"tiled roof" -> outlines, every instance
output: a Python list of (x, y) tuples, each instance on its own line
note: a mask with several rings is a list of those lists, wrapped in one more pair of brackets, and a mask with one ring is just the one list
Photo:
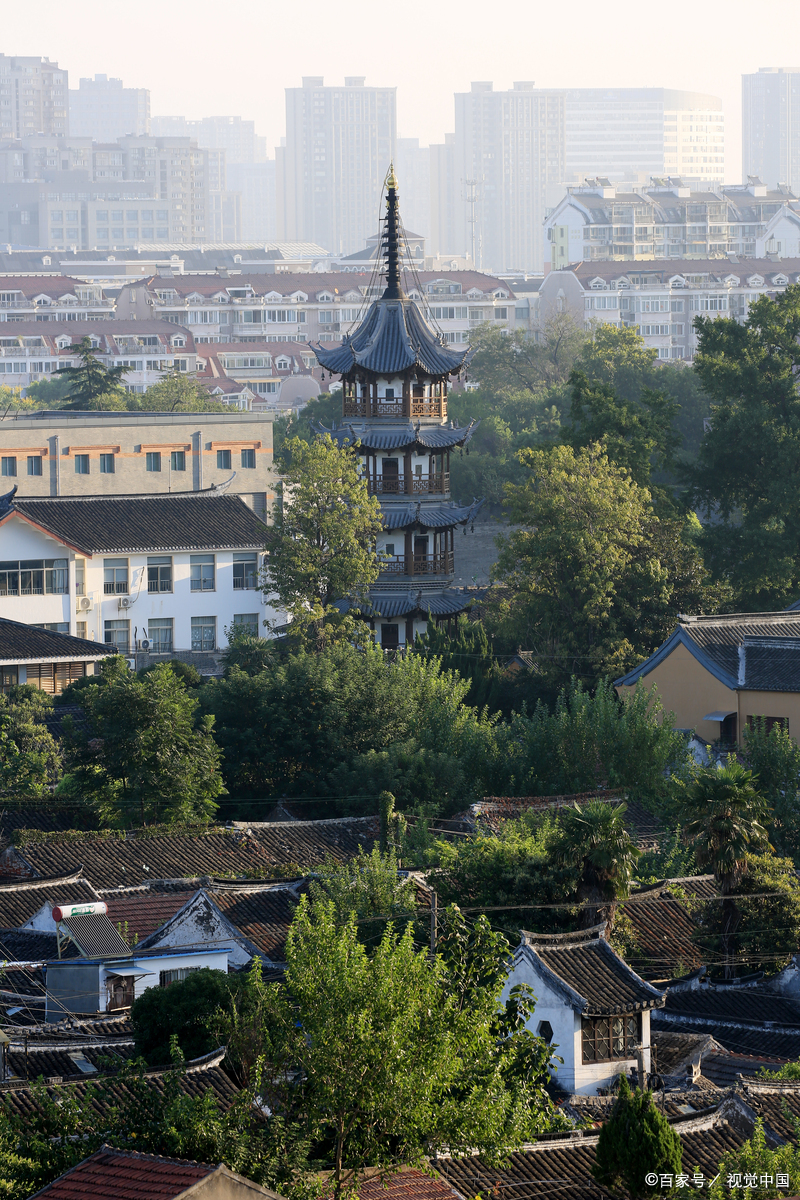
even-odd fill
[[(4, 929), (0, 927), (0, 957), (8, 963), (41, 962), (58, 957), (57, 936), (55, 932), (32, 930)], [(68, 940), (62, 946), (62, 957), (76, 957), (80, 952), (77, 946)], [(0, 979), (0, 990), (9, 988), (7, 975), (5, 972)]]
[(114, 652), (106, 645), (37, 627), (0, 617), (0, 663), (14, 663), (37, 660), (56, 661), (61, 659), (93, 661)]
[[(635, 931), (636, 947), (627, 957), (634, 968), (648, 978), (669, 979), (701, 966), (705, 959), (692, 939), (697, 923), (693, 911), (700, 902), (716, 894), (713, 876), (669, 881), (633, 893), (629, 902), (624, 905), (622, 910)], [(685, 893), (685, 899), (676, 897), (675, 891)]]
[[(139, 286), (145, 281), (152, 290), (174, 291), (182, 299), (193, 292), (205, 296), (212, 296), (219, 292), (251, 286), (258, 299), (275, 292), (284, 297), (303, 292), (315, 301), (320, 293), (331, 293), (339, 303), (347, 292), (360, 292), (362, 297), (373, 280), (371, 273), (366, 271), (362, 273), (340, 272), (245, 273), (228, 278), (217, 275), (177, 275), (171, 278), (153, 276), (144, 281), (138, 279), (133, 286)], [(478, 271), (405, 272), (401, 270), (401, 277), (408, 292), (416, 288), (415, 277), (419, 278), (423, 286), (438, 280), (447, 280), (461, 285), (461, 293), (456, 302), (462, 302), (468, 291), (478, 288), (484, 295), (500, 287), (513, 299), (513, 293), (509, 284), (505, 281)], [(445, 302), (453, 304), (455, 296), (449, 295)]]
[(675, 1076), (693, 1061), (697, 1061), (703, 1053), (724, 1049), (710, 1034), (654, 1029), (651, 1019), (651, 1048), (654, 1052), (653, 1057), (653, 1070), (660, 1075)]
[[(237, 1087), (220, 1065), (224, 1052), (220, 1051), (199, 1060), (192, 1060), (186, 1064), (186, 1073), (179, 1081), (181, 1091), (186, 1095), (198, 1098), (212, 1092), (221, 1111), (226, 1111), (234, 1102), (238, 1093)], [(18, 1116), (24, 1117), (38, 1110), (38, 1100), (29, 1087), (19, 1082), (0, 1086), (0, 1102)], [(120, 1097), (130, 1092), (124, 1080), (117, 1080), (112, 1077), (106, 1081), (104, 1094), (92, 1096), (91, 1106), (95, 1113), (102, 1114), (108, 1105), (118, 1102)], [(85, 1100), (87, 1089), (97, 1079), (94, 1075), (81, 1080), (65, 1083), (62, 1088), (79, 1101)], [(159, 1069), (146, 1072), (146, 1079), (149, 1086), (157, 1093), (163, 1093), (166, 1079), (172, 1072)], [(48, 1094), (52, 1097), (58, 1094), (54, 1085), (47, 1088)]]
[(793, 640), (777, 638), (748, 637), (743, 640), (741, 654), (740, 677), (743, 673), (743, 687), (749, 690), (791, 692), (800, 692), (800, 638)]
[(469, 353), (469, 349), (453, 350), (427, 323), (415, 302), (406, 298), (382, 299), (372, 304), (364, 319), (355, 331), (346, 335), (341, 344), (311, 344), (321, 366), (335, 374), (345, 375), (356, 369), (376, 375), (399, 375), (417, 366), (429, 376), (442, 377), (460, 370)]
[(91, 1045), (79, 1045), (58, 1044), (51, 1047), (30, 1043), (27, 1048), (16, 1041), (7, 1049), (8, 1068), (16, 1079), (37, 1080), (40, 1076), (46, 1079), (75, 1077), (76, 1079), (96, 1073), (103, 1073), (110, 1066), (103, 1060), (110, 1059), (120, 1066), (135, 1055), (134, 1041), (102, 1043), (98, 1042)]
[(475, 515), (477, 508), (474, 503), (462, 506), (453, 504), (430, 504), (386, 505), (382, 511), (383, 526), (385, 530), (402, 529), (415, 524), (431, 529), (452, 527), (458, 524), (466, 524)]
[(749, 1078), (743, 1082), (743, 1097), (746, 1102), (773, 1132), (783, 1139), (794, 1142), (796, 1138), (793, 1125), (786, 1113), (786, 1108), (796, 1118), (800, 1118), (800, 1085), (797, 1080), (789, 1081), (774, 1081)]
[(0, 883), (0, 928), (18, 928), (25, 925), (46, 903), (52, 907), (56, 905), (96, 901), (100, 898), (94, 887), (74, 868), (61, 872), (41, 872), (42, 876), (57, 876), (53, 878), (44, 877), (37, 880), (17, 880), (12, 883)]
[(601, 934), (602, 925), (580, 933), (557, 935), (542, 935), (525, 932), (514, 959), (528, 955), (548, 981), (561, 990), (570, 1006), (586, 1015), (629, 1012), (663, 1006), (664, 994), (641, 979), (611, 947)]
[[(688, 1117), (693, 1117), (718, 1107), (721, 1097), (714, 1089), (700, 1090), (688, 1089), (684, 1091), (674, 1091), (667, 1093), (660, 1093), (655, 1096), (658, 1109), (674, 1124)], [(616, 1096), (602, 1096), (573, 1094), (561, 1110), (581, 1127), (588, 1125), (599, 1127), (607, 1120), (616, 1102)]]
[(749, 1025), (724, 1022), (711, 1016), (706, 1017), (669, 1015), (664, 1011), (653, 1012), (651, 1019), (651, 1033), (664, 1031), (712, 1035), (719, 1044), (732, 1053), (777, 1058), (786, 1061), (800, 1059), (800, 1030), (792, 1031), (768, 1028), (761, 1024)]
[[(44, 842), (33, 842), (14, 847), (15, 860), (27, 865), (33, 875), (47, 876), (81, 869), (98, 888), (129, 887), (161, 879), (210, 878), (215, 876), (256, 877), (273, 874), (283, 869), (292, 874), (320, 865), (328, 857), (343, 861), (355, 856), (360, 845), (370, 851), (379, 838), (378, 818), (349, 818), (323, 821), (244, 825), (229, 832), (212, 831), (195, 835), (171, 834), (140, 838), (129, 833), (124, 841), (118, 838), (87, 835), (78, 839), (55, 837)], [(0, 915), (4, 890), (0, 887)], [(2, 924), (11, 925), (18, 922), (2, 920)]]
[(364, 449), (381, 450), (398, 450), (416, 446), (431, 450), (442, 450), (465, 445), (470, 441), (479, 422), (472, 422), (466, 427), (456, 427), (445, 425), (432, 425), (422, 426), (409, 421), (398, 426), (396, 421), (389, 427), (352, 421), (330, 430), (320, 425), (319, 432), (330, 435), (332, 439), (341, 445), (358, 441)]
[(68, 1171), (36, 1194), (49, 1200), (146, 1200), (172, 1200), (216, 1172), (217, 1167), (184, 1160), (170, 1159), (127, 1151), (121, 1151), (106, 1146)]
[(275, 962), (284, 962), (286, 939), (297, 903), (295, 891), (285, 887), (265, 887), (253, 889), (223, 888), (206, 889), (208, 894), (225, 915), (266, 957)]
[(735, 1023), (771, 1024), (795, 1029), (800, 1033), (800, 1004), (776, 993), (762, 988), (728, 986), (724, 987), (710, 987), (683, 990), (669, 989), (666, 996), (665, 1015), (675, 1014), (681, 1016), (693, 1016)]
[[(357, 1195), (360, 1200), (460, 1200), (459, 1193), (440, 1176), (433, 1176), (416, 1169), (404, 1168), (397, 1173), (384, 1176), (379, 1171), (358, 1180)], [(324, 1191), (322, 1200), (327, 1200), (332, 1195), (332, 1191)]]
[(159, 928), (181, 908), (188, 898), (186, 892), (160, 892), (137, 890), (118, 895), (110, 894), (104, 897), (108, 910), (108, 917), (116, 927), (122, 927), (122, 935), (132, 944), (140, 942)]
[(70, 546), (87, 553), (185, 549), (264, 548), (267, 536), (266, 527), (238, 495), (206, 492), (140, 497), (68, 497), (15, 500), (11, 513), (17, 512)]
[(787, 1060), (780, 1058), (772, 1058), (764, 1056), (739, 1054), (724, 1050), (703, 1054), (701, 1064), (702, 1075), (720, 1088), (734, 1087), (740, 1075), (747, 1077), (759, 1075), (762, 1070), (775, 1071)]
[[(441, 1159), (438, 1165), (443, 1176), (468, 1200), (478, 1195), (512, 1197), (516, 1200), (538, 1200), (542, 1196), (561, 1195), (573, 1200), (599, 1200), (610, 1194), (592, 1178), (591, 1168), (595, 1160), (597, 1135), (541, 1144), (525, 1151), (513, 1153), (501, 1167), (495, 1167), (478, 1156), (456, 1159)], [(692, 1124), (696, 1127), (683, 1130), (677, 1125), (683, 1148), (683, 1162), (699, 1169), (708, 1180), (717, 1176), (720, 1161), (729, 1150), (737, 1149), (747, 1138), (749, 1132), (714, 1114), (707, 1118), (698, 1117)]]

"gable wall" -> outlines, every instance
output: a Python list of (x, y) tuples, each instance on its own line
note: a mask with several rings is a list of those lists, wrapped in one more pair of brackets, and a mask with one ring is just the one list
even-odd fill
[(186, 949), (192, 947), (215, 948), (230, 947), (228, 958), (231, 966), (242, 967), (251, 959), (251, 952), (242, 944), (242, 940), (235, 928), (203, 893), (163, 927), (145, 940), (148, 948), (160, 948)]
[[(656, 688), (665, 710), (675, 712), (675, 728), (695, 729), (699, 737), (712, 741), (719, 737), (720, 727), (718, 722), (707, 722), (702, 719), (706, 713), (723, 710), (738, 711), (737, 691), (728, 688), (701, 665), (684, 645), (678, 644), (668, 657), (641, 679), (641, 686), (647, 689)], [(622, 686), (616, 689), (621, 697), (634, 693), (635, 687)]]

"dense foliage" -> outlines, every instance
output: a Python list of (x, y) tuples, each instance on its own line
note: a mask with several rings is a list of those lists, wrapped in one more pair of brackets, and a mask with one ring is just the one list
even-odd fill
[(682, 1148), (679, 1136), (666, 1117), (654, 1104), (652, 1092), (637, 1089), (632, 1094), (626, 1076), (621, 1076), (618, 1096), (611, 1114), (601, 1128), (595, 1161), (591, 1169), (593, 1177), (603, 1186), (624, 1191), (633, 1198), (659, 1194), (659, 1189), (648, 1186), (645, 1181), (646, 1174), (675, 1176), (681, 1171)]

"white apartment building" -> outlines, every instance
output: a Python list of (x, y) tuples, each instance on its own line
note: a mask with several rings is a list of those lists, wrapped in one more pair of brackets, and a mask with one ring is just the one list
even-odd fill
[(657, 350), (659, 360), (692, 361), (698, 344), (693, 324), (696, 315), (729, 317), (744, 320), (753, 301), (764, 295), (773, 297), (800, 280), (800, 258), (777, 263), (771, 260), (749, 260), (740, 264), (722, 260), (629, 264), (602, 262), (582, 263), (566, 269), (549, 271), (539, 288), (539, 319), (543, 324), (553, 312), (569, 312), (588, 329), (594, 321), (635, 328), (647, 346)]
[(0, 54), (0, 137), (18, 139), (42, 133), (66, 137), (69, 132), (68, 101), (68, 72), (46, 58)]
[(772, 191), (757, 179), (742, 185), (727, 185), (695, 191), (680, 179), (653, 179), (651, 186), (633, 189), (601, 179), (587, 180), (583, 186), (571, 187), (544, 222), (543, 237), (551, 270), (582, 261), (617, 261), (668, 258), (682, 259), (722, 257), (731, 254), (749, 258), (757, 254), (771, 219), (787, 209), (800, 215), (800, 201), (785, 188)]
[[(385, 287), (365, 274), (316, 272), (307, 274), (187, 275), (170, 278), (155, 276), (123, 286), (117, 302), (117, 317), (126, 321), (160, 318), (190, 329), (197, 344), (223, 342), (339, 341), (362, 318), (367, 306)], [(408, 295), (422, 304), (426, 314), (441, 330), (446, 341), (457, 344), (469, 342), (470, 331), (483, 322), (494, 321), (503, 327), (514, 327), (514, 294), (507, 282), (476, 271), (456, 271), (446, 274), (422, 271), (404, 278), (404, 287)]]
[(95, 74), (94, 78), (80, 78), (78, 89), (69, 89), (69, 110), (70, 132), (73, 137), (84, 137), (99, 142), (113, 142), (125, 135), (148, 135), (150, 131), (150, 94), (147, 88), (126, 88), (119, 78), (110, 78), (105, 74)]
[(567, 89), (566, 96), (566, 179), (594, 175), (610, 178), (624, 178), (641, 173), (657, 175), (676, 175), (693, 182), (723, 182), (725, 177), (725, 130), (721, 98), (712, 95), (661, 88), (624, 89), (614, 88), (596, 89)]
[(477, 267), (499, 273), (542, 270), (543, 261), (539, 230), (545, 215), (546, 187), (565, 178), (565, 92), (537, 89), (532, 82), (515, 82), (511, 90), (495, 92), (490, 82), (472, 82), (470, 92), (455, 94), (455, 130), (453, 167), (462, 197), (457, 205), (453, 245), (442, 248), (469, 254)]
[(227, 631), (241, 625), (264, 637), (264, 620), (277, 621), (278, 613), (267, 606), (259, 584), (265, 557), (266, 528), (238, 495), (205, 492), (197, 494), (94, 497), (6, 497), (0, 510), (0, 537), (3, 559), (0, 563), (0, 617), (110, 645), (124, 655), (137, 655), (137, 666), (142, 667), (141, 656), (210, 656), (227, 646)]
[(25, 497), (105, 497), (136, 494), (205, 493), (220, 494), (221, 489), (238, 496), (264, 521), (268, 520), (275, 491), (272, 418), (267, 414), (232, 410), (228, 412), (171, 413), (167, 412), (103, 411), (84, 412), (69, 410), (9, 413), (0, 423), (0, 495), (16, 486)]
[(324, 86), (323, 77), (304, 77), (300, 88), (286, 88), (286, 144), (276, 149), (278, 238), (287, 241), (314, 241), (335, 255), (356, 252), (373, 231), (385, 176), (396, 149), (396, 88), (366, 87), (364, 77), (345, 77), (344, 86)]

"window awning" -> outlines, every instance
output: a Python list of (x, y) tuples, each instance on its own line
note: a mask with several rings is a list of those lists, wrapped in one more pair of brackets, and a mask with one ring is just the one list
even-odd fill
[(714, 711), (704, 716), (703, 720), (708, 721), (721, 722), (730, 716), (736, 715), (736, 710), (728, 711), (719, 710), (721, 711)]

